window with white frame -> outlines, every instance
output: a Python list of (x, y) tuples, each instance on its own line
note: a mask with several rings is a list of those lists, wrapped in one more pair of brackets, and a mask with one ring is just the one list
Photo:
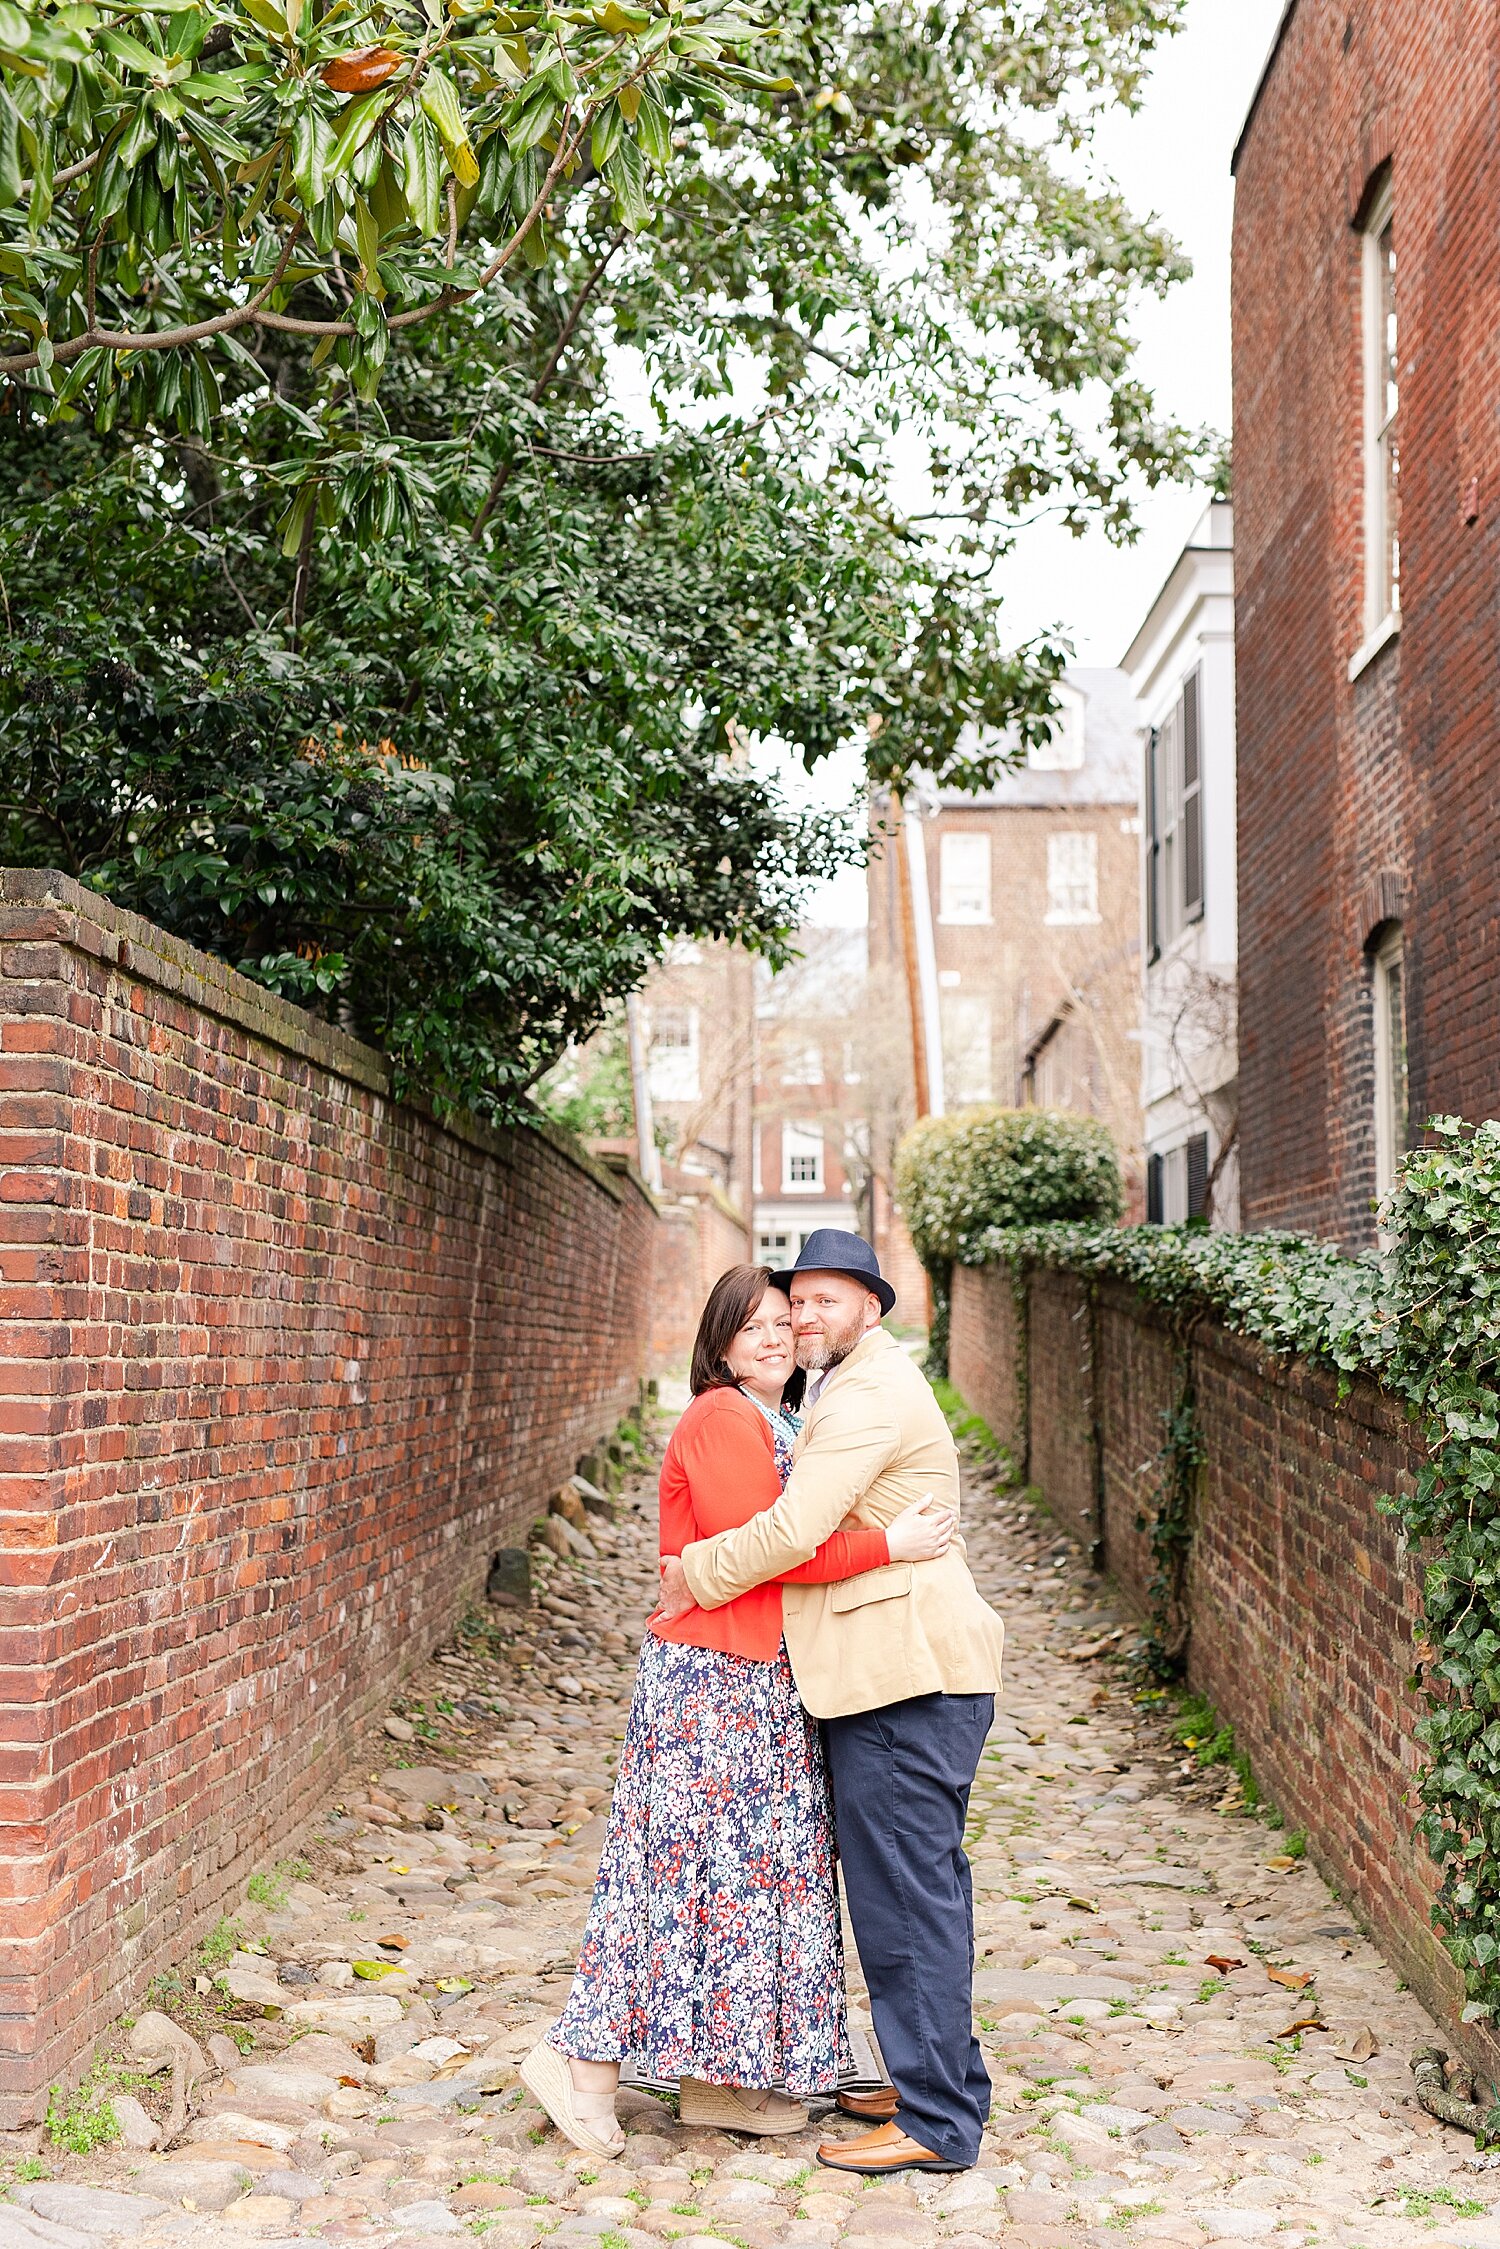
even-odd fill
[(1363, 309), (1365, 597), (1364, 624), (1367, 638), (1399, 616), (1398, 463), (1396, 428), (1398, 390), (1396, 264), (1392, 185), (1389, 173), (1372, 201), (1363, 229)]
[(1145, 834), (1145, 879), (1148, 955), (1154, 961), (1187, 924), (1201, 917), (1204, 909), (1201, 721), (1201, 674), (1197, 668), (1185, 679), (1175, 705), (1147, 737), (1144, 788)]
[(1077, 690), (1062, 684), (1057, 691), (1059, 707), (1045, 741), (1031, 744), (1027, 753), (1027, 763), (1033, 770), (1077, 770), (1083, 766), (1085, 758), (1084, 698)]
[(787, 1122), (782, 1127), (782, 1192), (821, 1192), (824, 1181), (824, 1135), (821, 1126)]
[(950, 1106), (956, 1107), (993, 1100), (992, 1010), (989, 998), (944, 992), (940, 997), (940, 1019), (942, 1038), (945, 1096)]
[(782, 1046), (781, 1084), (803, 1086), (820, 1085), (823, 1081), (823, 1065), (820, 1047), (816, 1041), (789, 1040)]
[(697, 1008), (664, 1005), (651, 1008), (649, 1019), (649, 1081), (652, 1098), (662, 1101), (698, 1100), (700, 1093), (700, 1061), (699, 1016)]
[(1381, 1199), (1393, 1190), (1408, 1143), (1408, 1079), (1405, 988), (1404, 935), (1400, 924), (1390, 924), (1371, 956), (1374, 1048), (1376, 1193)]
[(1047, 908), (1045, 919), (1049, 925), (1076, 925), (1098, 923), (1098, 839), (1094, 833), (1065, 831), (1052, 834), (1047, 838)]
[(971, 830), (956, 830), (940, 835), (940, 920), (944, 923), (988, 923), (991, 918), (991, 846), (988, 834)]

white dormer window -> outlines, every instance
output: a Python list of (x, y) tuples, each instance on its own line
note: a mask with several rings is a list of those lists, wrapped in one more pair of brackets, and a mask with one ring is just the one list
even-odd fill
[(815, 1193), (822, 1191), (824, 1174), (824, 1135), (821, 1127), (788, 1122), (782, 1127), (782, 1188), (784, 1193)]
[(697, 1008), (662, 1006), (651, 1009), (649, 1036), (649, 1081), (652, 1098), (662, 1101), (697, 1100), (700, 1096), (699, 1019)]
[(1064, 684), (1057, 689), (1059, 706), (1046, 741), (1030, 746), (1027, 757), (1029, 768), (1040, 770), (1079, 770), (1085, 761), (1085, 705), (1083, 696), (1076, 690)]

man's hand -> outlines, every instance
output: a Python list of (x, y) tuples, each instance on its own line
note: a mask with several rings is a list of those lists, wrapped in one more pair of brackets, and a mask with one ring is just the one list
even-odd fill
[(647, 1621), (649, 1628), (674, 1622), (696, 1606), (680, 1557), (663, 1555), (660, 1562), (661, 1588), (658, 1606)]

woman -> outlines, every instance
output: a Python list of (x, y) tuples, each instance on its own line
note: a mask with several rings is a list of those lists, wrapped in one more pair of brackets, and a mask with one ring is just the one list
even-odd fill
[[(803, 2102), (767, 2090), (781, 2082), (792, 2096), (831, 2089), (850, 2062), (833, 1832), (819, 1734), (799, 1702), (782, 1640), (780, 1583), (767, 1583), (712, 1612), (697, 1610), (646, 1633), (600, 1870), (570, 1998), (561, 2018), (522, 2066), (521, 2076), (565, 2136), (597, 2158), (617, 2155), (625, 2143), (613, 2111), (621, 2060), (638, 2054), (652, 2077), (678, 2079), (682, 2120), (757, 2133), (791, 2133), (808, 2121)], [(790, 1471), (804, 1376), (796, 1367), (790, 1303), (763, 1266), (737, 1266), (716, 1281), (699, 1324), (690, 1377), (693, 1399), (668, 1444), (660, 1479), (660, 1544), (663, 1555), (737, 1525), (776, 1501)], [(840, 1530), (784, 1582), (826, 1582), (943, 1552), (952, 1522), (917, 1505), (882, 1530)]]

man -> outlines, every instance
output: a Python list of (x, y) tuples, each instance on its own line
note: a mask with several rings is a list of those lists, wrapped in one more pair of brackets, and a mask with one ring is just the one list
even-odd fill
[[(1003, 1625), (979, 1596), (958, 1541), (938, 1561), (889, 1565), (834, 1585), (783, 1588), (784, 1635), (797, 1687), (807, 1709), (824, 1723), (845, 1892), (882, 2052), (899, 2098), (893, 2119), (854, 2140), (824, 2143), (818, 2159), (830, 2167), (870, 2173), (962, 2170), (977, 2162), (991, 2087), (972, 2029), (973, 1918), (970, 1873), (962, 1845), (968, 1799), (1000, 1681)], [(773, 1277), (791, 1296), (798, 1362), (818, 1379), (782, 1499), (744, 1524), (663, 1561), (663, 1615), (717, 1606), (805, 1561), (846, 1518), (881, 1527), (925, 1494), (958, 1513), (958, 1463), (953, 1439), (925, 1377), (880, 1323), (896, 1299), (868, 1243), (830, 1228), (811, 1234), (792, 1270)]]

